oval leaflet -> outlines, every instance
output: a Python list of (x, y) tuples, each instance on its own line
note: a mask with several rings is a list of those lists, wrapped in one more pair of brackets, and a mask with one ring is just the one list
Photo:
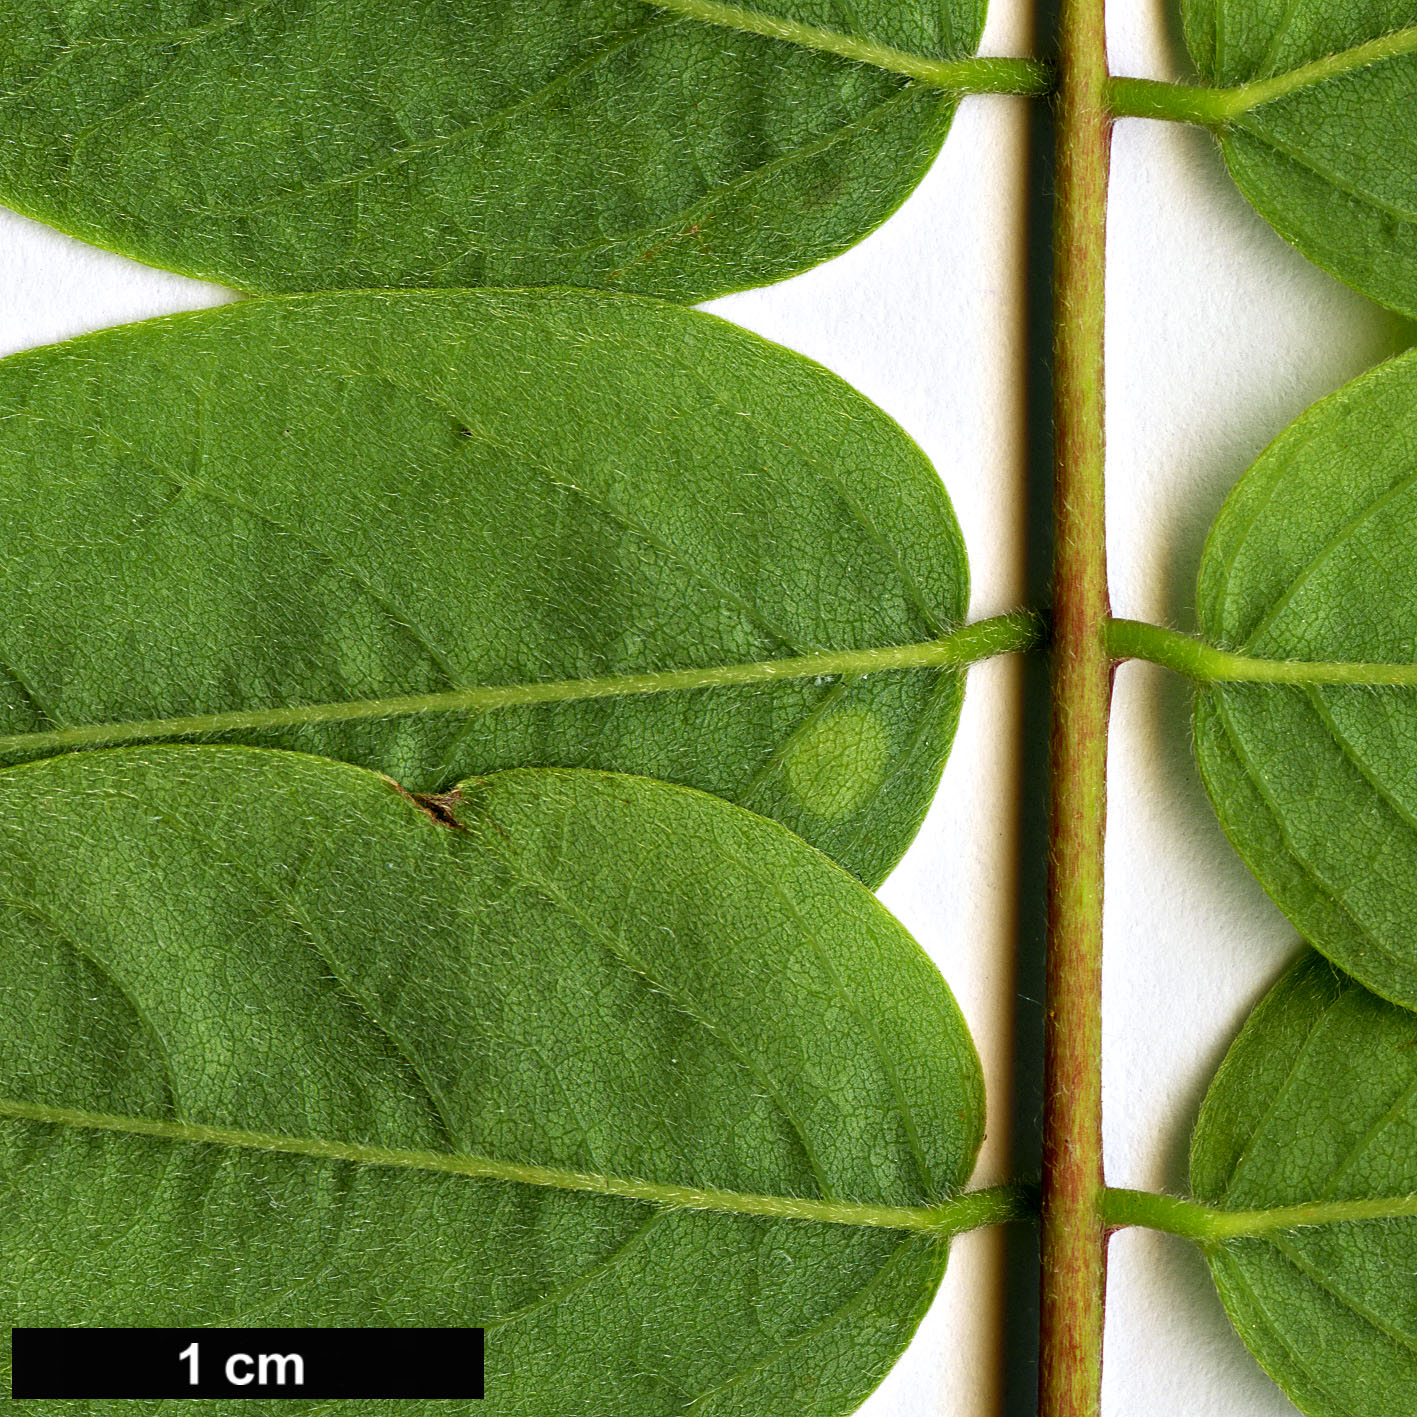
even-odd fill
[[(963, 677), (940, 667), (741, 681), (732, 671), (821, 652), (884, 649), (932, 640), (960, 625), (969, 596), (963, 541), (938, 478), (915, 444), (874, 406), (822, 368), (712, 317), (653, 302), (578, 291), (343, 294), (251, 302), (102, 333), (0, 362), (0, 512), (13, 553), (0, 562), (0, 763), (108, 742), (199, 736), (317, 752), (385, 771), (414, 791), (437, 793), (472, 773), (534, 765), (629, 771), (699, 787), (781, 820), (872, 884), (881, 881), (913, 836), (933, 794), (955, 726)], [(854, 791), (825, 800), (801, 765), (845, 724), (871, 722), (870, 750), (848, 755)], [(673, 675), (673, 691), (627, 693), (627, 679)]]
[(369, 770), (266, 749), (162, 746), (45, 760), (0, 772), (0, 1168), (12, 1195), (0, 1212), (0, 1309), (18, 1326), (486, 1326), (488, 1413), (599, 1413), (848, 1414), (881, 1377), (912, 1332), (944, 1269), (946, 1239), (915, 1222), (965, 1182), (982, 1136), (982, 1077), (962, 1017), (936, 969), (863, 887), (778, 825), (709, 796), (636, 777), (524, 770), (467, 782), (434, 813)]
[[(334, 9), (305, 0), (220, 6), (205, 0), (108, 0), (60, 9), (32, 0), (12, 0), (0, 38), (0, 201), (63, 230), (147, 262), (260, 293), (367, 287), (577, 285), (692, 300), (782, 278), (841, 252), (885, 219), (916, 185), (944, 139), (957, 99), (878, 68), (628, 0), (416, 0), (356, 0)], [(931, 59), (972, 56), (983, 28), (984, 0), (833, 5), (775, 1), (757, 8)]]
[(1372, 0), (1351, 4), (1304, 0), (1279, 6), (1261, 0), (1183, 0), (1187, 44), (1204, 82), (1238, 90), (1239, 107), (1217, 129), (1225, 160), (1237, 184), (1265, 219), (1317, 264), (1385, 306), (1417, 315), (1417, 115), (1412, 98), (1417, 78), (1417, 5), (1410, 0)]
[[(1196, 753), (1212, 803), (1239, 852), (1306, 939), (1347, 972), (1386, 998), (1417, 1008), (1417, 674), (1410, 685), (1214, 683), (1199, 688), (1195, 709)], [(1417, 665), (1417, 412), (1417, 355), (1394, 360), (1321, 402), (1282, 434), (1238, 483), (1215, 521), (1202, 560), (1197, 600), (1203, 637), (1218, 647), (1263, 659)]]
[[(1192, 1185), (1199, 1200), (1226, 1210), (1262, 1210), (1310, 1202), (1363, 1201), (1417, 1196), (1417, 1016), (1377, 998), (1313, 954), (1306, 954), (1259, 1005), (1222, 1064), (1203, 1105), (1191, 1152)], [(1311, 1417), (1402, 1417), (1417, 1405), (1417, 1318), (1410, 1277), (1417, 1266), (1417, 1217), (1408, 1215), (1328, 1223), (1227, 1240), (1207, 1246), (1207, 1258), (1227, 1311), (1250, 1350), (1295, 1403)]]

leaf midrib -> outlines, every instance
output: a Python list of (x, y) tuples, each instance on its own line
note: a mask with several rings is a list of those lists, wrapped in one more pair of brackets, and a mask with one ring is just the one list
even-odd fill
[(1417, 687), (1417, 661), (1308, 660), (1251, 656), (1218, 648), (1215, 644), (1157, 625), (1125, 619), (1111, 619), (1106, 626), (1106, 645), (1114, 661), (1143, 660), (1174, 670), (1201, 685), (1260, 684), (1284, 686)]
[[(1052, 76), (1046, 64), (1030, 58), (991, 58), (957, 54), (953, 57), (923, 55), (859, 35), (805, 23), (716, 0), (642, 0), (647, 8), (661, 12), (666, 20), (633, 27), (636, 33), (678, 22), (700, 23), (726, 32), (773, 40), (886, 72), (945, 93), (1007, 93), (1042, 96), (1052, 91)], [(88, 42), (65, 41), (59, 59), (21, 91), (45, 82), (63, 63), (87, 49), (134, 44), (194, 45), (247, 21), (251, 14), (270, 7), (266, 0), (256, 1), (217, 23), (186, 30)]]
[[(1417, 24), (1399, 29), (1282, 72), (1226, 87), (1212, 87), (1126, 77), (1112, 78), (1110, 85), (1114, 115), (1160, 118), (1202, 125), (1221, 132), (1254, 111), (1290, 95), (1312, 90), (1327, 82), (1392, 60), (1417, 56)], [(1222, 71), (1218, 31), (1214, 71)], [(1248, 126), (1243, 130), (1255, 135), (1255, 128)]]
[(940, 89), (958, 88), (974, 68), (990, 62), (922, 56), (871, 39), (760, 12), (749, 7), (720, 3), (716, 0), (643, 0), (647, 5), (684, 19), (735, 32), (779, 41), (901, 75), (913, 81)]
[(297, 1137), (173, 1120), (56, 1107), (0, 1097), (0, 1118), (51, 1126), (112, 1133), (167, 1142), (214, 1146), (368, 1166), (453, 1175), (619, 1198), (663, 1207), (871, 1228), (893, 1229), (939, 1235), (950, 1233), (950, 1219), (963, 1197), (931, 1206), (896, 1207), (685, 1186), (506, 1160), (472, 1153), (446, 1153), (378, 1146), (313, 1137)]
[(0, 736), (0, 754), (38, 755), (85, 748), (234, 733), (257, 733), (325, 724), (446, 712), (476, 713), (604, 698), (625, 697), (908, 670), (959, 670), (983, 658), (1036, 647), (1042, 635), (1038, 618), (1024, 611), (970, 624), (936, 639), (910, 644), (839, 650), (732, 664), (495, 685), (469, 686), (427, 693), (145, 719), (69, 725), (48, 730)]
[(1229, 116), (1236, 116), (1291, 93), (1316, 86), (1328, 80), (1393, 59), (1417, 53), (1417, 26), (1407, 26), (1278, 74), (1256, 79), (1232, 89), (1219, 91), (1229, 95), (1233, 109)]

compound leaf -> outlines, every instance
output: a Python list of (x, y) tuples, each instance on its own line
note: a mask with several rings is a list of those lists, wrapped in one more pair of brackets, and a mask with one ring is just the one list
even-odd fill
[(967, 1178), (983, 1131), (980, 1068), (956, 1005), (932, 964), (862, 886), (780, 826), (704, 794), (623, 775), (526, 770), (468, 782), (432, 810), (371, 771), (306, 756), (251, 748), (164, 746), (49, 759), (0, 772), (0, 1311), (17, 1326), (486, 1326), (489, 1414), (838, 1414), (853, 1410), (905, 1344), (942, 1274), (947, 1242), (923, 1220)]
[[(626, 0), (353, 0), (341, 5), (262, 0), (104, 0), (87, 4), (5, 0), (0, 15), (0, 200), (63, 230), (158, 265), (261, 293), (391, 286), (578, 284), (691, 300), (781, 278), (840, 252), (884, 220), (915, 186), (945, 137), (956, 99), (882, 69)], [(982, 30), (985, 0), (865, 0), (852, 4), (770, 0), (756, 9), (932, 59), (972, 56)]]
[[(961, 674), (932, 667), (740, 683), (723, 671), (811, 653), (927, 642), (959, 622), (968, 600), (964, 546), (937, 475), (899, 427), (824, 369), (716, 319), (654, 302), (582, 292), (337, 294), (261, 301), (114, 330), (0, 363), (0, 604), (0, 759), (14, 762), (88, 744), (160, 737), (211, 738), (216, 714), (225, 740), (311, 751), (385, 771), (415, 792), (441, 792), (469, 774), (529, 765), (628, 771), (694, 785), (778, 818), (872, 884), (883, 878), (913, 836), (938, 780), (961, 700)], [(678, 671), (678, 692), (587, 698), (632, 676)], [(470, 685), (497, 690), (475, 702), (458, 697)]]
[(1194, 61), (1207, 83), (1241, 88), (1240, 107), (1217, 128), (1228, 167), (1243, 192), (1269, 222), (1317, 264), (1386, 306), (1417, 315), (1417, 4), (1412, 0), (1359, 0), (1344, 4), (1315, 0), (1183, 0), (1185, 32)]
[[(1199, 765), (1220, 819), (1241, 855), (1307, 940), (1338, 965), (1386, 998), (1417, 1008), (1417, 677), (1410, 684), (1214, 683), (1198, 691), (1195, 722)], [(1417, 367), (1417, 357), (1409, 354), (1358, 380), (1306, 413), (1267, 450), (1236, 487), (1214, 523), (1202, 562), (1197, 603), (1203, 635), (1217, 647), (1262, 659), (1392, 665), (1417, 665)]]
[[(1226, 1210), (1259, 1211), (1312, 1202), (1362, 1202), (1417, 1196), (1417, 1017), (1374, 996), (1310, 953), (1279, 982), (1247, 1023), (1210, 1087), (1192, 1144), (1192, 1186), (1199, 1200)], [(1417, 1219), (1407, 1216), (1338, 1221), (1211, 1243), (1208, 1261), (1229, 1315), (1249, 1348), (1295, 1403), (1312, 1417), (1402, 1417), (1417, 1409), (1417, 1304), (1410, 1277), (1417, 1268)]]

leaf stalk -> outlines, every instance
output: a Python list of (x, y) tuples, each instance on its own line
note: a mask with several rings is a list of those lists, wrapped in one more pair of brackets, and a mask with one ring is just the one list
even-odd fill
[(1114, 117), (1134, 117), (1189, 124), (1216, 130), (1236, 115), (1231, 105), (1237, 91), (1180, 84), (1141, 78), (1117, 77), (1109, 82), (1109, 103)]

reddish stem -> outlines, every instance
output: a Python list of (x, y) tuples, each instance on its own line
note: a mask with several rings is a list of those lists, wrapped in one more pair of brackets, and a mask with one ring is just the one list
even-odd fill
[(1054, 622), (1048, 954), (1046, 983), (1040, 1403), (1041, 1417), (1096, 1417), (1100, 1404), (1105, 1266), (1101, 1116), (1101, 1008), (1102, 920), (1107, 731), (1112, 670), (1104, 639), (1108, 613), (1104, 500), (1104, 298), (1106, 214), (1110, 132), (1103, 0), (1061, 0), (1055, 218), (1055, 345)]

